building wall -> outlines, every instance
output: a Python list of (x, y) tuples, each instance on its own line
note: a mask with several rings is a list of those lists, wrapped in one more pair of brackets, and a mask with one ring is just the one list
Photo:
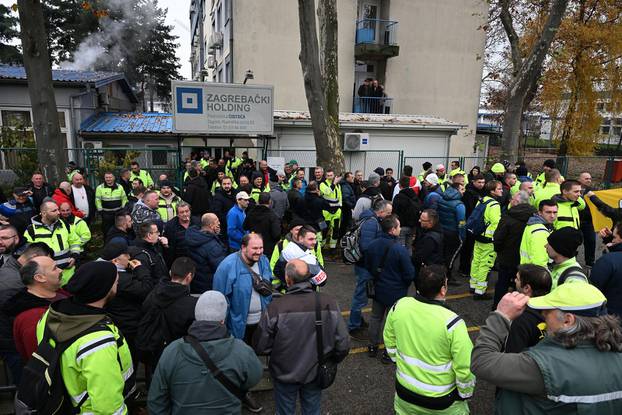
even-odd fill
[[(421, 157), (421, 163), (412, 167), (416, 170), (423, 161), (445, 160), (449, 144), (450, 135), (449, 131), (419, 130), (403, 130), (395, 128), (372, 129), (366, 130), (345, 128), (342, 132), (367, 132), (370, 136), (370, 145), (367, 151), (355, 152), (345, 152), (346, 169), (352, 171), (360, 169), (367, 175), (379, 166), (384, 168), (391, 167), (397, 172), (399, 167), (403, 167), (400, 157), (408, 158)], [(315, 149), (312, 127), (275, 127), (275, 134), (277, 139), (270, 144), (268, 155), (284, 157), (286, 162), (292, 159), (297, 160), (302, 167), (311, 167), (315, 165)]]
[[(255, 79), (249, 82), (259, 84), (273, 84), (275, 88), (275, 109), (300, 110), (308, 110), (304, 88), (301, 65), (299, 60), (300, 44), (297, 1), (289, 0), (273, 0), (269, 1), (238, 1), (233, 4), (234, 28), (233, 57), (235, 82), (242, 82), (246, 70), (251, 69)], [(344, 112), (350, 112), (352, 108), (352, 91), (354, 79), (354, 24), (356, 17), (356, 1), (338, 1), (339, 37), (339, 62), (340, 110)]]
[(468, 156), (472, 154), (477, 120), (485, 38), (485, 32), (476, 28), (485, 22), (487, 15), (487, 2), (483, 0), (390, 0), (390, 18), (399, 21), (397, 40), (400, 47), (400, 56), (388, 59), (385, 89), (387, 95), (395, 97), (394, 108), (399, 113), (432, 115), (469, 126), (452, 138), (450, 152), (452, 156)]

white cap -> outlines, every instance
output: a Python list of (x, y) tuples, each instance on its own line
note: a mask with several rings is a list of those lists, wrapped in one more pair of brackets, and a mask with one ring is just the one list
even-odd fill
[(244, 191), (240, 191), (236, 196), (236, 200), (245, 199), (245, 200), (249, 200), (250, 198), (250, 196)]
[(430, 173), (432, 174), (427, 175), (425, 179), (427, 182), (433, 185), (437, 185), (439, 181), (439, 180), (438, 176), (434, 173)]

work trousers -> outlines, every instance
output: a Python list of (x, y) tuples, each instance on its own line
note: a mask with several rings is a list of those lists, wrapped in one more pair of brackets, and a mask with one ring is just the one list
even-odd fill
[(456, 258), (457, 258), (461, 246), (461, 242), (459, 236), (457, 232), (451, 232), (443, 231), (443, 238), (444, 243), (443, 252), (444, 263), (446, 267), (448, 272), (448, 276), (451, 277), (451, 271)]
[(326, 222), (327, 226), (324, 242), (326, 244), (332, 249), (336, 248), (337, 244), (337, 239), (339, 238), (341, 222), (341, 208), (334, 213), (331, 213), (327, 211), (323, 211), (324, 218)]
[(112, 212), (104, 211), (105, 212), (101, 212), (102, 226), (102, 230), (104, 238), (112, 227), (114, 227), (115, 221), (116, 212)]
[(594, 265), (596, 244), (595, 230), (592, 223), (588, 222), (581, 222), (580, 229), (583, 235), (585, 265), (591, 267)]
[(488, 284), (488, 278), (490, 271), (494, 265), (496, 257), (496, 253), (492, 242), (486, 243), (475, 241), (473, 257), (470, 273), (470, 288), (475, 290), (475, 294), (485, 294)]

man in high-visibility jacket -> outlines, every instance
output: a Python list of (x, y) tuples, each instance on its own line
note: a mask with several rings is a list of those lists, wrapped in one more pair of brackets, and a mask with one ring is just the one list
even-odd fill
[(540, 187), (541, 186), (547, 181), (546, 179), (546, 175), (550, 170), (555, 169), (556, 169), (556, 163), (554, 159), (548, 159), (543, 162), (542, 172), (536, 177), (535, 181), (536, 187)]
[(79, 414), (117, 414), (122, 415), (130, 413), (125, 402), (135, 391), (135, 378), (131, 354), (128, 345), (120, 331), (105, 313), (104, 306), (116, 293), (118, 281), (118, 273), (115, 265), (106, 261), (95, 261), (82, 265), (66, 288), (74, 297), (54, 302), (38, 323), (36, 333), (38, 342), (50, 341), (51, 336), (57, 342), (64, 342), (78, 336), (61, 355), (60, 362), (63, 381), (73, 407), (79, 407)]
[(181, 201), (180, 197), (173, 193), (173, 186), (171, 182), (167, 180), (160, 182), (160, 190), (158, 193), (158, 206), (157, 211), (161, 218), (164, 223), (168, 222), (168, 221), (173, 219), (177, 214), (177, 204)]
[(341, 222), (341, 214), (342, 198), (341, 185), (337, 182), (335, 184), (335, 172), (331, 169), (325, 170), (325, 178), (319, 185), (320, 195), (329, 203), (330, 207), (329, 209), (322, 212), (327, 225), (325, 237), (322, 240), (332, 249), (336, 248)]
[(132, 181), (137, 178), (141, 180), (143, 185), (148, 188), (152, 188), (154, 184), (153, 180), (149, 172), (141, 169), (139, 163), (136, 161), (131, 161), (131, 173), (130, 180)]
[(24, 234), (25, 239), (28, 243), (39, 242), (45, 243), (54, 253), (53, 258), (56, 262), (57, 266), (63, 270), (61, 281), (61, 286), (65, 286), (75, 271), (75, 262), (80, 253), (80, 242), (75, 232), (70, 225), (60, 218), (60, 213), (58, 205), (53, 201), (44, 201), (40, 208), (40, 215), (33, 217)]
[(449, 177), (450, 179), (454, 177), (455, 175), (459, 174), (463, 176), (465, 181), (465, 187), (467, 183), (468, 185), (468, 179), (467, 175), (464, 170), (462, 170), (460, 166), (460, 162), (457, 160), (455, 160), (450, 163), (450, 167), (451, 169), (449, 173)]
[(67, 203), (62, 203), (59, 209), (60, 213), (60, 217), (70, 226), (71, 230), (75, 233), (78, 238), (80, 246), (80, 253), (84, 252), (84, 247), (90, 240), (92, 236), (90, 229), (86, 221), (80, 218), (73, 215), (71, 211), (71, 206)]
[(97, 186), (95, 194), (95, 204), (97, 211), (101, 213), (102, 221), (102, 229), (104, 237), (105, 237), (110, 229), (114, 226), (116, 214), (128, 203), (127, 195), (122, 186), (116, 183), (114, 174), (111, 172), (106, 172), (104, 175), (104, 183)]
[(471, 267), (470, 289), (474, 292), (474, 300), (484, 300), (489, 298), (486, 293), (489, 273), (495, 262), (496, 256), (493, 243), (493, 236), (501, 217), (501, 208), (499, 204), (496, 200), (501, 197), (503, 192), (501, 182), (496, 180), (492, 180), (485, 184), (486, 196), (477, 204), (484, 203), (486, 205), (483, 217), (486, 228), (482, 235), (475, 235), (475, 242)]
[(237, 173), (238, 168), (243, 163), (243, 159), (235, 156), (234, 150), (226, 150), (224, 154), (225, 165), (224, 168), (225, 174), (233, 179), (235, 184), (235, 177)]
[(540, 202), (539, 209), (537, 213), (529, 219), (523, 233), (520, 246), (520, 264), (535, 264), (546, 268), (549, 262), (549, 258), (546, 249), (547, 239), (553, 229), (553, 225), (557, 217), (558, 210), (557, 203), (549, 199)]
[(546, 180), (542, 184), (535, 186), (534, 197), (533, 195), (532, 204), (536, 209), (539, 208), (539, 203), (543, 200), (552, 199), (553, 197), (561, 192), (560, 186), (563, 181), (561, 174), (557, 169), (552, 169), (546, 172)]
[(447, 278), (443, 265), (431, 265), (423, 268), (417, 279), (417, 295), (404, 297), (396, 302), (387, 315), (384, 331), (384, 342), (388, 355), (397, 364), (396, 377), (396, 393), (394, 399), (394, 410), (398, 415), (415, 414), (437, 414), (460, 415), (469, 414), (469, 409), (466, 400), (473, 395), (475, 384), (475, 377), (470, 370), (471, 353), (473, 346), (463, 319), (445, 306), (444, 302), (447, 292)]
[(560, 187), (561, 193), (552, 197), (552, 199), (558, 204), (558, 215), (554, 227), (556, 230), (565, 227), (572, 227), (576, 229), (580, 229), (580, 212), (586, 208), (586, 203), (581, 196), (582, 189), (580, 182), (573, 180), (565, 180)]
[(560, 284), (575, 282), (589, 283), (588, 279), (579, 263), (577, 262), (576, 257), (578, 253), (578, 249), (583, 242), (582, 233), (577, 229), (570, 227), (566, 227), (554, 231), (548, 236), (546, 248), (549, 257), (553, 262), (549, 268), (551, 273), (552, 283), (552, 291)]

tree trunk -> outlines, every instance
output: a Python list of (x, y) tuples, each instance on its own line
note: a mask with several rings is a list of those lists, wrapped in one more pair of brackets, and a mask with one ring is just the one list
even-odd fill
[(322, 62), (320, 66), (320, 54), (317, 35), (314, 0), (298, 0), (301, 49), (299, 57), (302, 69), (306, 96), (313, 128), (317, 159), (317, 164), (327, 169), (332, 167), (339, 175), (345, 171), (345, 165), (341, 140), (338, 132), (339, 128), (339, 96), (337, 70), (338, 66), (337, 55), (337, 14), (335, 0), (319, 0), (318, 14), (320, 23), (320, 37), (322, 41)]
[(59, 120), (52, 79), (51, 65), (48, 51), (47, 38), (41, 3), (39, 0), (18, 0), (23, 54), (23, 59), (28, 81), (28, 85), (33, 117), (33, 121), (39, 165), (45, 178), (51, 182), (63, 181), (64, 176), (64, 168), (67, 164), (66, 141), (60, 130)]
[(508, 98), (506, 104), (503, 126), (502, 147), (502, 156), (506, 159), (515, 161), (518, 156), (523, 109), (527, 107), (534, 94), (529, 92), (534, 92), (541, 74), (543, 63), (552, 42), (564, 16), (569, 0), (552, 0), (548, 17), (538, 39), (534, 44), (526, 58), (522, 59), (520, 55), (519, 39), (515, 31), (510, 11), (510, 0), (500, 0), (501, 10), (500, 17), (510, 45), (513, 67), (513, 79), (508, 91)]

